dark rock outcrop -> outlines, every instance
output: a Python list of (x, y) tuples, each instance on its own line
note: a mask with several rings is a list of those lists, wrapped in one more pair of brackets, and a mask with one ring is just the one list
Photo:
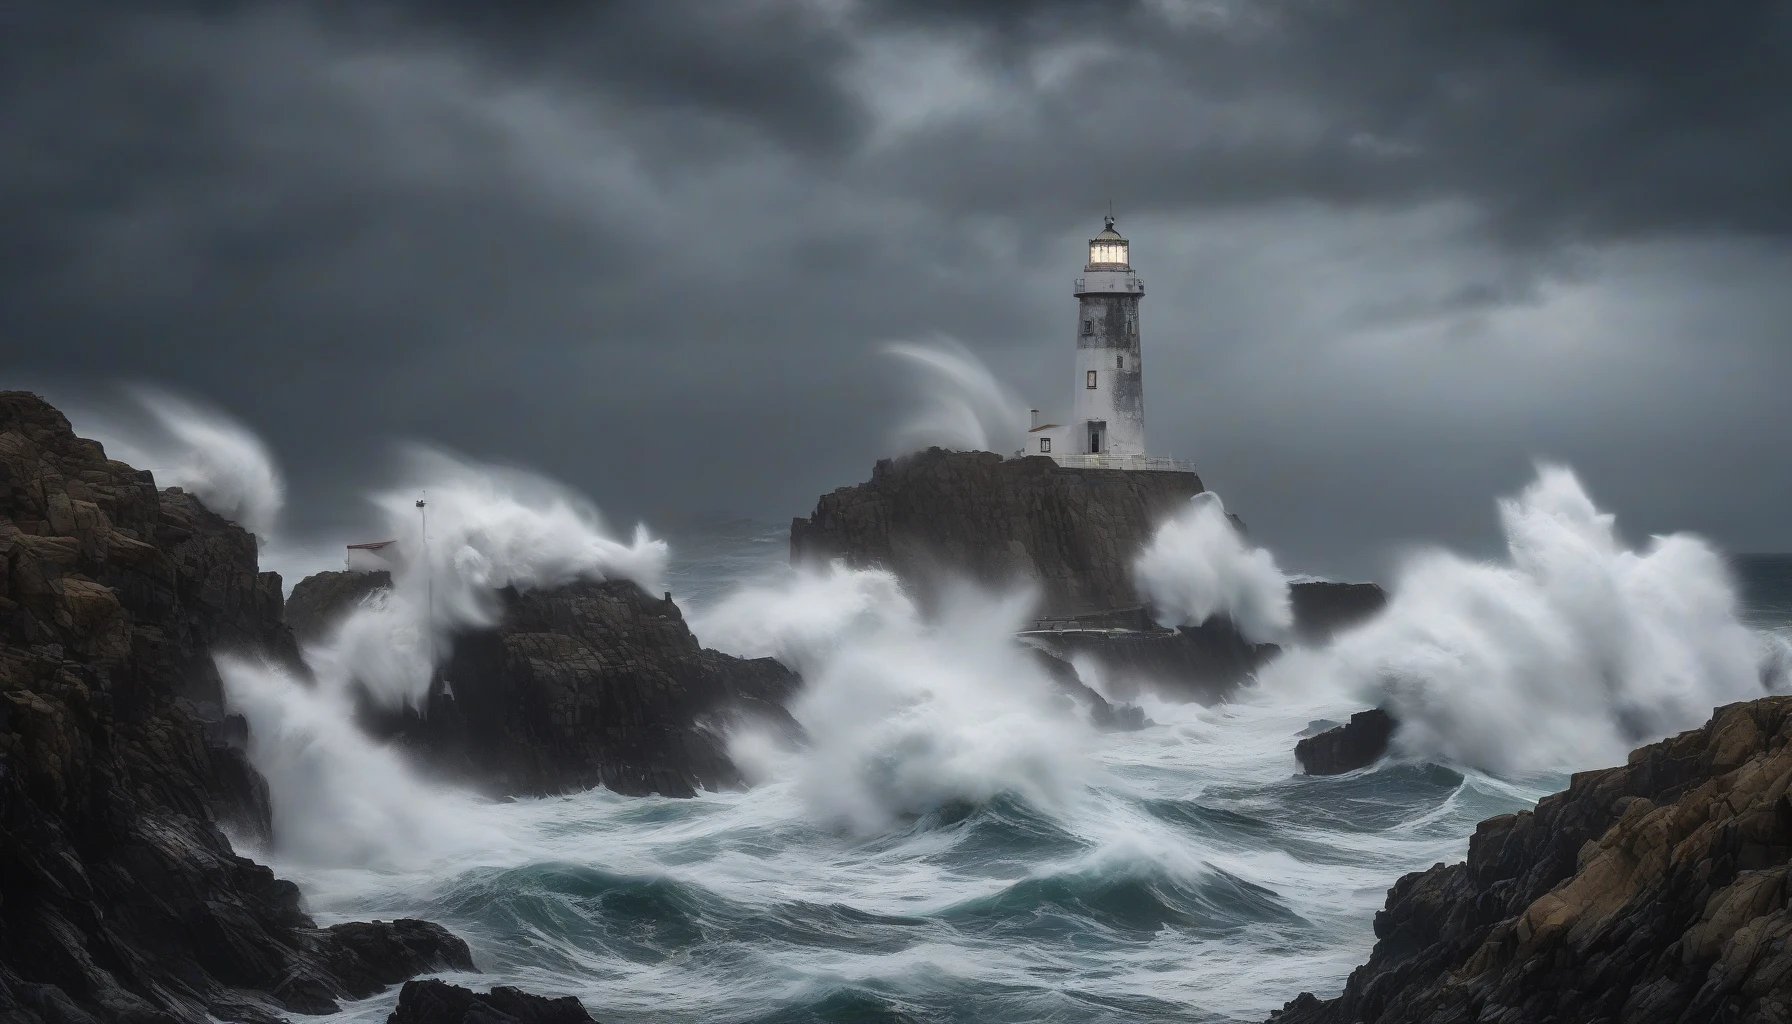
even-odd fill
[(1792, 850), (1792, 697), (1771, 697), (1719, 709), (1707, 726), (1635, 751), (1625, 766), (1577, 774), (1566, 791), (1541, 800), (1535, 809), (1483, 821), (1470, 841), (1467, 861), (1410, 875), (1397, 882), (1375, 921), (1376, 947), (1336, 999), (1322, 1001), (1305, 993), (1271, 1018), (1278, 1024), (1455, 1024), (1473, 1021), (1650, 1024), (1759, 1023), (1792, 1021), (1792, 912), (1788, 903)]
[(1100, 663), (1109, 691), (1128, 698), (1148, 690), (1166, 699), (1212, 704), (1227, 698), (1280, 649), (1277, 645), (1249, 643), (1227, 620), (1213, 620), (1196, 627), (1161, 629), (1147, 622), (1140, 628), (1072, 628), (1034, 631), (1023, 635), (1063, 659), (1088, 656)]
[[(1161, 629), (1142, 606), (1132, 578), (1132, 565), (1160, 525), (1204, 489), (1195, 473), (1067, 469), (1044, 457), (1002, 458), (993, 454), (935, 449), (877, 462), (870, 481), (824, 494), (810, 517), (791, 522), (792, 563), (839, 559), (856, 568), (888, 568), (926, 604), (934, 603), (944, 582), (967, 581), (993, 589), (1028, 582), (1042, 591), (1034, 638), (1059, 657), (1092, 656), (1125, 695), (1149, 688), (1166, 697), (1211, 703), (1223, 699), (1280, 650), (1276, 645), (1252, 643), (1224, 619), (1178, 629)], [(1311, 582), (1291, 586), (1298, 640), (1318, 641), (1382, 608), (1386, 595), (1374, 584)]]
[(482, 994), (437, 980), (408, 981), (402, 988), (397, 1006), (387, 1019), (387, 1024), (598, 1024), (575, 997), (549, 998), (530, 994), (502, 985)]
[(221, 815), (266, 829), (266, 786), (240, 752), (246, 725), (221, 711), (222, 685), (210, 653), (237, 648), (291, 661), (297, 650), (282, 620), (280, 580), (257, 570), (255, 539), (178, 490), (158, 491), (150, 475), (106, 458), (99, 444), (76, 437), (63, 415), (30, 394), (0, 391), (0, 1020), (10, 1024), (201, 1021), (272, 1022), (283, 1011), (318, 1013), (430, 968), (470, 966), (466, 945), (437, 926), (411, 921), (317, 929), (300, 909), (297, 888), (235, 852), (216, 824)]
[(1148, 723), (1142, 709), (1134, 705), (1110, 702), (1099, 693), (1084, 683), (1073, 665), (1040, 646), (1023, 641), (1032, 656), (1061, 692), (1086, 710), (1090, 723), (1102, 731), (1132, 731), (1144, 728)]
[[(603, 787), (625, 794), (682, 796), (738, 784), (741, 778), (726, 754), (722, 727), (742, 717), (754, 717), (789, 735), (801, 732), (783, 706), (798, 686), (796, 676), (772, 659), (740, 659), (701, 647), (673, 601), (646, 595), (631, 581), (580, 582), (546, 591), (501, 592), (502, 610), (498, 627), (460, 634), (424, 708), (397, 710), (366, 706), (362, 723), (374, 734), (401, 744), (435, 771), (496, 795), (539, 795)], [(308, 578), (293, 590), (353, 605), (375, 588), (333, 572), (315, 587)], [(306, 609), (315, 622), (335, 621), (349, 610), (318, 597)]]
[(1030, 581), (1042, 590), (1041, 616), (1071, 616), (1137, 606), (1131, 575), (1132, 561), (1149, 541), (1156, 526), (1204, 488), (1194, 473), (1062, 468), (1043, 455), (1008, 460), (992, 453), (933, 450), (877, 462), (870, 481), (822, 495), (812, 516), (791, 522), (792, 563), (840, 558), (857, 567), (887, 567), (930, 601), (940, 581), (958, 578), (994, 588)]
[(1349, 583), (1322, 581), (1293, 583), (1289, 588), (1297, 638), (1309, 643), (1321, 642), (1330, 638), (1338, 632), (1373, 617), (1387, 605), (1387, 596), (1380, 586), (1372, 583)]
[(1295, 745), (1295, 756), (1306, 774), (1317, 776), (1342, 774), (1369, 766), (1385, 755), (1397, 724), (1391, 715), (1380, 708), (1353, 714), (1349, 722), (1302, 739)]
[(392, 587), (391, 573), (382, 570), (370, 572), (326, 571), (311, 575), (298, 582), (286, 600), (285, 609), (286, 621), (297, 640), (302, 643), (314, 643), (324, 640), (334, 626), (365, 598), (374, 593)]

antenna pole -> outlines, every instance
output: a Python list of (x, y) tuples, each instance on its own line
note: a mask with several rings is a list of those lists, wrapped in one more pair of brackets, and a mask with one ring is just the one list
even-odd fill
[(420, 515), (421, 543), (421, 550), (426, 576), (426, 611), (424, 624), (428, 637), (430, 670), (432, 682), (436, 671), (436, 645), (433, 624), (433, 569), (428, 556), (427, 521), (426, 501), (420, 497), (415, 503)]

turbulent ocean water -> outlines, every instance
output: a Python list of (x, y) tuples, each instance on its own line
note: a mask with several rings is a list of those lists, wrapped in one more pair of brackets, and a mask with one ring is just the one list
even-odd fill
[[(738, 755), (760, 778), (753, 788), (687, 800), (622, 798), (601, 791), (551, 799), (491, 802), (436, 788), (316, 713), (286, 731), (307, 745), (296, 783), (292, 764), (272, 764), (277, 802), (300, 788), (319, 797), (282, 825), (288, 841), (268, 855), (322, 921), (412, 916), (441, 922), (469, 940), (482, 973), (450, 980), (575, 995), (603, 1022), (822, 1022), (1257, 1021), (1302, 990), (1332, 995), (1372, 947), (1371, 918), (1400, 874), (1462, 857), (1475, 823), (1561, 788), (1567, 768), (1490, 773), (1469, 766), (1475, 747), (1444, 741), (1349, 776), (1298, 776), (1291, 746), (1312, 721), (1364, 706), (1346, 687), (1301, 685), (1305, 675), (1406, 672), (1391, 637), (1450, 637), (1457, 624), (1410, 620), (1333, 654), (1297, 652), (1223, 707), (1145, 703), (1152, 724), (1140, 732), (1100, 734), (1058, 721), (991, 681), (1007, 663), (974, 636), (1001, 635), (1001, 608), (965, 627), (913, 622), (889, 611), (891, 581), (846, 573), (802, 582), (784, 564), (787, 523), (721, 519), (674, 533), (666, 577), (705, 642), (740, 648), (743, 634), (802, 664), (817, 692), (797, 713), (819, 735), (816, 751), (776, 751), (743, 737)], [(1443, 569), (1488, 626), (1458, 647), (1486, 661), (1476, 674), (1510, 702), (1526, 698), (1500, 677), (1576, 670), (1542, 616), (1573, 621), (1584, 578), (1534, 616), (1519, 601), (1551, 603), (1558, 577), (1526, 537), (1509, 567), (1482, 581), (1468, 562), (1414, 570), (1406, 585), (1421, 593)], [(1792, 620), (1792, 557), (1732, 559), (1743, 619), (1752, 630), (1784, 630)], [(1612, 571), (1637, 622), (1614, 629), (1647, 630), (1655, 613), (1698, 618), (1697, 608), (1653, 608), (1689, 582), (1655, 583), (1675, 554), (1613, 554)], [(334, 1021), (383, 1021), (397, 994), (349, 1005)], [(1709, 663), (1704, 639), (1689, 635), (1681, 646), (1646, 653)], [(1449, 741), (1450, 718), (1414, 715)], [(844, 621), (878, 624), (843, 642)], [(1586, 759), (1610, 756), (1590, 737)]]

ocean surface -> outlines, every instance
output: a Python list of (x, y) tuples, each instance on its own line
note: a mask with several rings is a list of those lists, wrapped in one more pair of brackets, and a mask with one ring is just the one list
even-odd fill
[[(1462, 856), (1477, 821), (1527, 806), (1566, 783), (1562, 773), (1490, 775), (1442, 757), (1400, 759), (1335, 779), (1299, 776), (1291, 747), (1313, 719), (1349, 712), (1332, 697), (1250, 691), (1215, 709), (1146, 701), (1149, 728), (1054, 742), (1001, 718), (965, 744), (952, 721), (905, 735), (856, 799), (899, 793), (874, 815), (841, 814), (829, 781), (863, 767), (778, 771), (776, 758), (756, 787), (686, 800), (621, 798), (599, 791), (561, 798), (494, 803), (410, 783), (394, 792), (377, 758), (353, 769), (366, 803), (350, 801), (311, 827), (328, 832), (339, 817), (351, 843), (303, 843), (270, 856), (279, 872), (300, 882), (310, 909), (322, 922), (407, 916), (439, 921), (470, 941), (480, 973), (445, 978), (482, 989), (498, 983), (580, 998), (606, 1024), (697, 1022), (1256, 1022), (1304, 989), (1332, 996), (1372, 947), (1371, 919), (1398, 876)], [(670, 587), (695, 620), (744, 585), (783, 585), (787, 523), (724, 518), (671, 533)], [(1784, 631), (1792, 621), (1792, 556), (1750, 556), (1731, 561), (1749, 627)], [(336, 1021), (384, 1021), (395, 992), (347, 1006)], [(989, 753), (1015, 735), (1048, 740), (1009, 757)], [(966, 782), (992, 756), (988, 788)]]

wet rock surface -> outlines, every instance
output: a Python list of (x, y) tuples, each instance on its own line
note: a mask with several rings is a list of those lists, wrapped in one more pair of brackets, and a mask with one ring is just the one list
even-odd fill
[(1771, 697), (1718, 709), (1706, 727), (1636, 750), (1625, 766), (1576, 774), (1567, 791), (1546, 797), (1535, 810), (1491, 818), (1477, 827), (1465, 863), (1435, 866), (1397, 881), (1374, 924), (1377, 946), (1337, 999), (1321, 1000), (1304, 993), (1270, 1018), (1278, 1024), (1455, 1024), (1473, 1021), (1641, 1024), (1765, 1023), (1792, 1020), (1792, 910), (1788, 906), (1788, 862), (1792, 855), (1792, 697)]
[[(1038, 586), (1043, 597), (1032, 638), (1061, 658), (1084, 656), (1096, 659), (1124, 697), (1150, 689), (1166, 698), (1212, 703), (1225, 699), (1281, 648), (1246, 640), (1228, 620), (1211, 620), (1198, 626), (1167, 630), (1154, 623), (1134, 587), (1131, 566), (1158, 526), (1204, 489), (1197, 475), (1186, 473), (1067, 469), (1043, 457), (1003, 459), (993, 453), (929, 451), (877, 462), (870, 481), (822, 495), (812, 516), (791, 522), (792, 563), (840, 559), (852, 567), (890, 569), (927, 604), (944, 581), (966, 580), (994, 589), (1022, 583)], [(1381, 610), (1386, 596), (1375, 584), (1304, 582), (1290, 587), (1298, 640), (1317, 643)]]
[(234, 851), (217, 824), (223, 818), (266, 831), (267, 787), (241, 753), (247, 723), (225, 713), (212, 652), (238, 650), (296, 663), (296, 646), (283, 621), (280, 579), (257, 570), (255, 538), (177, 490), (158, 491), (150, 475), (106, 458), (99, 444), (78, 438), (60, 413), (31, 394), (0, 391), (0, 1020), (10, 1024), (227, 1020), (255, 1024), (282, 1019), (284, 1012), (320, 1013), (427, 969), (470, 966), (466, 945), (436, 925), (408, 921), (316, 928), (300, 908), (297, 887)]
[(1062, 468), (1045, 456), (1007, 459), (985, 452), (947, 452), (938, 448), (876, 463), (870, 481), (822, 495), (812, 516), (791, 522), (792, 563), (840, 558), (855, 567), (887, 567), (929, 600), (936, 584), (949, 577), (998, 588), (1029, 581), (1042, 589), (1041, 617), (1071, 616), (1136, 606), (1130, 566), (1159, 523), (1204, 490), (1194, 473)]
[(1295, 755), (1305, 774), (1317, 776), (1342, 774), (1369, 766), (1386, 754), (1397, 723), (1386, 711), (1378, 709), (1353, 714), (1348, 723), (1334, 726), (1300, 740), (1295, 747)]
[(382, 570), (369, 572), (329, 571), (313, 574), (298, 582), (287, 599), (285, 610), (286, 621), (297, 640), (302, 643), (316, 643), (326, 640), (331, 630), (363, 600), (373, 593), (390, 588), (392, 584), (391, 573)]
[(1351, 583), (1319, 581), (1293, 583), (1289, 589), (1294, 614), (1296, 635), (1305, 643), (1324, 642), (1341, 631), (1371, 618), (1387, 605), (1387, 595), (1378, 584), (1370, 583)]
[(1251, 644), (1226, 620), (1212, 620), (1197, 627), (1125, 629), (1061, 629), (1025, 634), (1062, 659), (1090, 656), (1100, 664), (1109, 691), (1128, 699), (1148, 690), (1165, 699), (1211, 704), (1224, 700), (1251, 679), (1256, 670), (1281, 650), (1274, 644)]
[(397, 1006), (387, 1019), (387, 1024), (597, 1024), (578, 999), (569, 996), (555, 999), (529, 994), (510, 987), (499, 986), (483, 994), (437, 980), (408, 981), (402, 989)]
[[(783, 706), (799, 684), (794, 675), (772, 659), (740, 659), (701, 647), (674, 602), (645, 594), (631, 581), (580, 582), (546, 591), (501, 592), (502, 610), (497, 628), (462, 633), (450, 643), (452, 652), (423, 708), (364, 708), (362, 723), (374, 735), (400, 743), (434, 771), (495, 795), (540, 795), (603, 787), (625, 794), (684, 796), (741, 783), (725, 750), (725, 728), (748, 718), (793, 738), (801, 732)], [(294, 593), (327, 594), (352, 607), (380, 582), (330, 579), (313, 588), (312, 577), (295, 587)], [(350, 609), (319, 599), (309, 607), (318, 622), (336, 621)]]

